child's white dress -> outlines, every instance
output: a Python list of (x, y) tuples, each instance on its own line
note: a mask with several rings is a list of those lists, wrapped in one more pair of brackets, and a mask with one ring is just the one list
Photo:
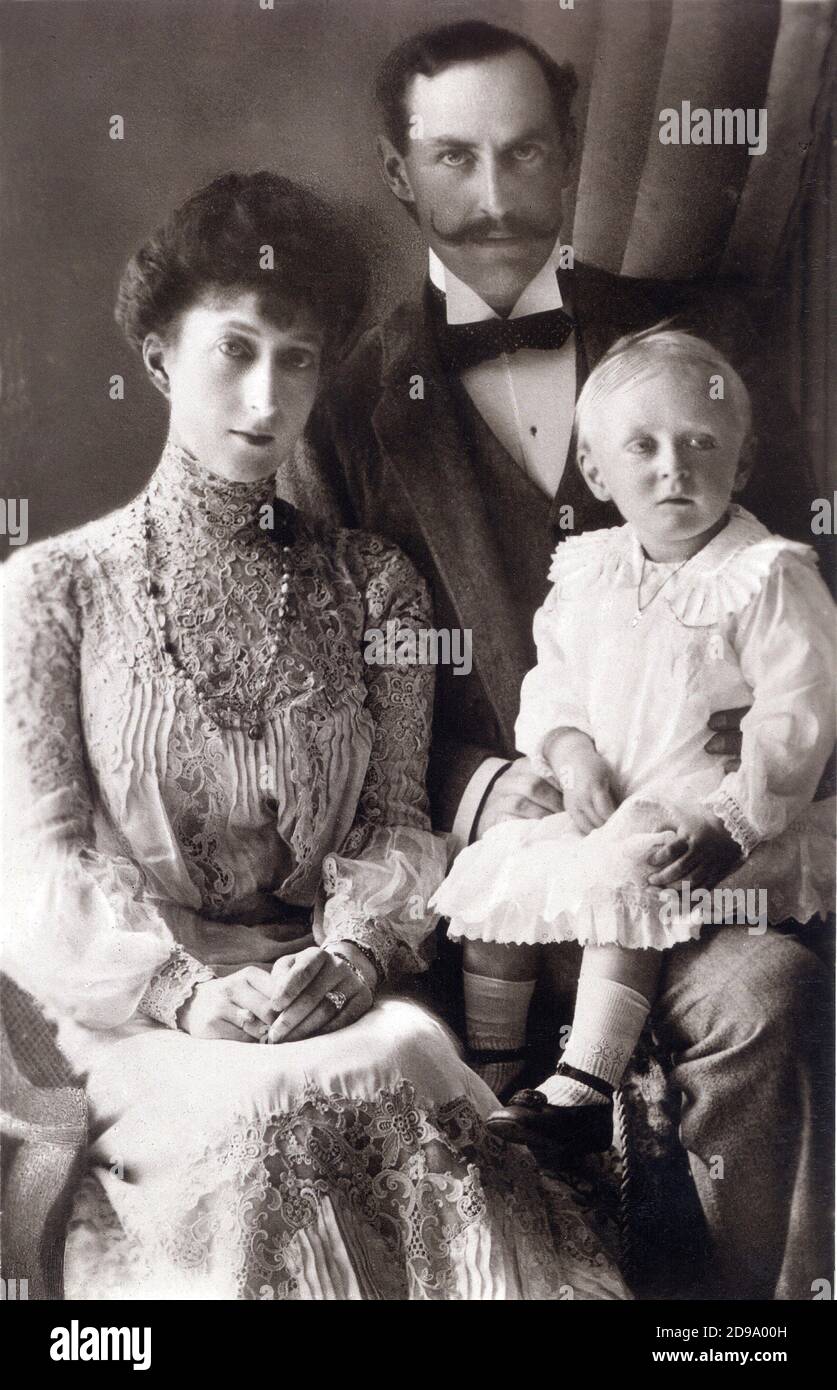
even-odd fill
[[(756, 937), (769, 921), (806, 920), (833, 907), (835, 800), (811, 802), (835, 739), (835, 634), (833, 605), (809, 548), (772, 535), (746, 510), (733, 505), (728, 526), (682, 568), (645, 561), (644, 611), (638, 619), (637, 600), (643, 557), (636, 535), (628, 525), (570, 538), (556, 549), (550, 573), (553, 587), (533, 620), (539, 661), (523, 682), (516, 744), (549, 780), (557, 779), (541, 755), (548, 733), (567, 726), (588, 734), (610, 769), (618, 809), (605, 825), (583, 837), (564, 812), (538, 820), (517, 819), (499, 825), (459, 855), (431, 905), (451, 919), (451, 936), (509, 943), (578, 942), (664, 948), (699, 935), (702, 923), (744, 921)], [(671, 836), (680, 810), (703, 807), (719, 817), (741, 847), (744, 859), (712, 894), (649, 888), (647, 855)], [(741, 767), (725, 776), (722, 757), (705, 752), (711, 713), (750, 705), (743, 722)]]

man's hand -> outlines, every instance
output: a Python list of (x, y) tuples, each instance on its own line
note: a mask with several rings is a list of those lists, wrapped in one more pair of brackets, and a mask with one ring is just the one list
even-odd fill
[[(290, 1042), (338, 1030), (362, 1017), (373, 1005), (373, 990), (363, 983), (347, 963), (320, 947), (311, 947), (297, 953), (279, 958), (272, 969), (272, 1003), (277, 1015), (267, 1035), (267, 1043)], [(339, 1009), (329, 994), (344, 998), (345, 1002)]]
[(712, 731), (713, 735), (704, 746), (705, 750), (711, 754), (726, 755), (727, 759), (724, 763), (724, 773), (734, 772), (739, 768), (742, 740), (740, 725), (743, 718), (750, 708), (746, 706), (729, 710), (715, 711), (708, 720), (708, 728)]
[(602, 826), (610, 817), (616, 808), (608, 765), (598, 753), (592, 740), (576, 729), (558, 730), (545, 741), (544, 756), (553, 768), (562, 789), (564, 809), (569, 813), (577, 829), (583, 836)]
[(224, 977), (200, 983), (195, 988), (190, 999), (180, 1008), (178, 1022), (182, 1030), (197, 1038), (233, 1040), (241, 1042), (260, 1042), (275, 1018), (276, 1011), (271, 1001), (274, 990), (270, 973), (258, 966), (248, 966)]
[(650, 885), (661, 889), (687, 881), (691, 889), (712, 889), (726, 876), (741, 858), (741, 849), (720, 821), (707, 812), (706, 816), (681, 814), (675, 827), (675, 839), (668, 844), (653, 851), (647, 861), (657, 870), (647, 878)]
[(528, 758), (522, 757), (515, 761), (496, 781), (481, 811), (477, 826), (477, 838), (481, 838), (492, 827), (505, 821), (520, 818), (538, 819), (560, 812), (563, 808), (561, 793), (557, 788), (534, 771)]

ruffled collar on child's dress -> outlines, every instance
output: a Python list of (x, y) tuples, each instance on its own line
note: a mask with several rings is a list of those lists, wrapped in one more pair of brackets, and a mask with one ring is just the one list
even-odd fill
[[(817, 562), (812, 548), (770, 533), (753, 515), (737, 504), (731, 504), (728, 524), (700, 551), (670, 577), (662, 597), (680, 621), (690, 626), (711, 626), (727, 615), (742, 611), (757, 594), (780, 554), (790, 552), (814, 568)], [(565, 540), (554, 553), (548, 578), (558, 587), (559, 598), (581, 597), (594, 586), (637, 589), (643, 572), (656, 564), (645, 557), (637, 535), (629, 524), (618, 527), (606, 528)], [(672, 566), (660, 564), (657, 568), (671, 572)]]

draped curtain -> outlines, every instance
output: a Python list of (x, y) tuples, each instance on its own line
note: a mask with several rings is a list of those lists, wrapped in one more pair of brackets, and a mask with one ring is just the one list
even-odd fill
[[(4, 495), (29, 498), (30, 539), (56, 533), (127, 501), (150, 466), (150, 441), (161, 441), (163, 418), (155, 392), (144, 390), (112, 321), (112, 291), (129, 251), (185, 193), (226, 168), (276, 168), (360, 209), (368, 227), (375, 293), (369, 314), (379, 318), (410, 293), (427, 268), (425, 242), (376, 173), (373, 151), (378, 125), (369, 98), (375, 67), (395, 42), (425, 26), (478, 16), (528, 34), (578, 71), (579, 182), (562, 233), (582, 259), (618, 273), (679, 278), (734, 277), (758, 288), (760, 315), (779, 361), (789, 364), (787, 387), (803, 416), (821, 496), (829, 496), (827, 461), (834, 456), (834, 407), (827, 352), (833, 284), (830, 195), (832, 147), (826, 74), (835, 0), (277, 0), (271, 13), (252, 0), (46, 0), (2, 6), (5, 103), (0, 219), (10, 273), (0, 287)], [(739, 147), (660, 145), (659, 111), (686, 101), (709, 108), (767, 108), (767, 149), (753, 158)], [(110, 141), (107, 115), (127, 116), (125, 141)], [(108, 381), (121, 373), (128, 389), (124, 406), (109, 397)]]
[[(827, 352), (834, 285), (830, 175), (833, 157), (829, 79), (835, 6), (832, 0), (597, 0), (589, 94), (579, 129), (580, 166), (571, 241), (578, 258), (619, 274), (677, 280), (724, 278), (759, 287), (770, 333), (789, 364), (788, 391), (802, 414), (818, 484), (827, 490), (834, 451), (834, 385)], [(767, 109), (766, 152), (751, 156), (743, 145), (661, 144), (660, 113), (665, 107), (680, 111), (685, 100), (695, 109)], [(521, 16), (529, 32), (560, 58), (553, 4), (528, 0)]]

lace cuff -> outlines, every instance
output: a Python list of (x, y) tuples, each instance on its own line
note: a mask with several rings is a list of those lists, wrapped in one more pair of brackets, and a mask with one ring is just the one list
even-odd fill
[(213, 970), (178, 946), (167, 962), (152, 978), (138, 1006), (138, 1012), (163, 1024), (170, 1029), (178, 1029), (177, 1012), (187, 1000), (198, 983), (215, 978)]
[(349, 906), (332, 900), (328, 923), (327, 940), (336, 944), (340, 940), (353, 944), (372, 961), (378, 971), (379, 987), (386, 981), (394, 965), (399, 946), (404, 944), (395, 939), (392, 932), (385, 923), (352, 910)]
[(726, 791), (720, 790), (704, 801), (708, 809), (722, 821), (726, 829), (739, 846), (745, 859), (753, 851), (760, 842), (760, 837), (745, 816), (735, 799)]

